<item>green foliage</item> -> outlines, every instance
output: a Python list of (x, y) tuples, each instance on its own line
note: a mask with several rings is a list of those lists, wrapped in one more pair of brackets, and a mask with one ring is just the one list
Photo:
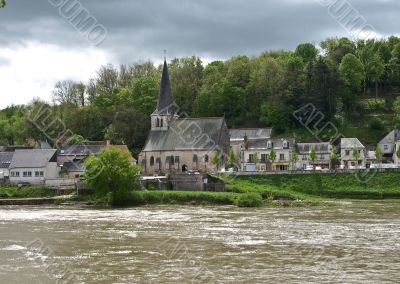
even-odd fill
[(277, 153), (276, 153), (275, 149), (271, 149), (271, 150), (268, 157), (269, 157), (269, 159), (272, 163), (276, 161), (277, 157)]
[(211, 161), (213, 165), (217, 167), (217, 170), (221, 164), (221, 157), (220, 153), (216, 152), (218, 153), (213, 154), (215, 155), (213, 156)]
[(383, 159), (384, 155), (382, 151), (380, 146), (378, 145), (375, 150), (376, 160), (379, 162), (377, 163), (381, 163)]
[(253, 192), (249, 193), (247, 193), (239, 195), (235, 203), (239, 207), (260, 207), (263, 205), (263, 201), (262, 197), (258, 194)]
[(317, 154), (315, 148), (312, 148), (309, 154), (309, 158), (312, 164), (313, 163), (317, 160)]
[(339, 160), (340, 156), (339, 152), (336, 146), (333, 146), (332, 149), (331, 156), (330, 154), (330, 159), (331, 161), (335, 161)]
[(397, 97), (394, 103), (393, 104), (393, 109), (395, 113), (395, 117), (398, 122), (400, 122), (400, 97)]
[(362, 81), (364, 77), (364, 68), (361, 62), (355, 55), (351, 54), (346, 54), (348, 55), (345, 55), (339, 67), (339, 71), (343, 79), (346, 83), (352, 90), (357, 91), (360, 87)]
[(0, 186), (0, 198), (34, 198), (49, 197), (53, 197), (57, 195), (55, 190), (53, 190), (43, 186), (39, 186), (37, 187), (25, 187), (21, 188), (15, 187), (7, 187), (1, 188)]
[(303, 59), (305, 62), (309, 62), (315, 60), (318, 53), (318, 51), (314, 45), (310, 43), (306, 43), (304, 44), (300, 44), (296, 49), (296, 54), (303, 58)]
[(359, 160), (361, 156), (360, 150), (356, 148), (353, 148), (352, 151), (352, 156), (355, 160)]
[(400, 147), (397, 146), (396, 153), (396, 155), (399, 159), (400, 157)]
[(139, 180), (139, 167), (130, 163), (128, 154), (118, 149), (112, 149), (104, 148), (98, 156), (90, 156), (84, 163), (86, 170), (84, 177), (86, 184), (95, 191), (96, 195), (100, 196), (110, 196), (112, 202), (116, 205), (123, 205), (123, 199), (128, 193), (136, 188)]
[(233, 150), (232, 149), (229, 153), (228, 158), (228, 162), (230, 166), (235, 165), (236, 165), (237, 161), (237, 158)]
[(6, 0), (0, 0), (0, 8), (4, 8), (6, 5)]
[(386, 127), (384, 127), (384, 123), (380, 118), (376, 117), (375, 117), (371, 119), (369, 123), (369, 128), (372, 130), (382, 130)]
[(76, 134), (75, 134), (73, 135), (67, 139), (66, 143), (69, 145), (76, 145), (86, 140), (85, 139), (83, 136)]

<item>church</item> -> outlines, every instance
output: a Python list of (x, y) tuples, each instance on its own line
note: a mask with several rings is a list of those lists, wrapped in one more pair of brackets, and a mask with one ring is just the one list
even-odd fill
[(230, 144), (229, 131), (224, 118), (188, 118), (178, 114), (179, 106), (175, 105), (173, 101), (167, 63), (165, 59), (164, 64), (157, 107), (151, 116), (151, 129), (143, 149), (139, 156), (139, 160), (142, 175), (148, 176), (186, 173), (190, 171), (204, 173), (216, 171), (225, 167)]

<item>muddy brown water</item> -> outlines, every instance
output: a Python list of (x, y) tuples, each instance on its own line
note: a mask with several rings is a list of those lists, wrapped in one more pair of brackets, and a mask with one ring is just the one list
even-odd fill
[(90, 209), (75, 207), (0, 207), (0, 283), (400, 283), (400, 203), (348, 203), (330, 207), (241, 209), (233, 207), (173, 207), (159, 206), (120, 210)]

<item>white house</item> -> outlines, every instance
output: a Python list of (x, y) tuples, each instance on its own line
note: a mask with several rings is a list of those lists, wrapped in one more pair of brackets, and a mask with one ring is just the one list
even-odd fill
[(7, 181), (9, 178), (9, 169), (14, 152), (0, 152), (0, 181)]
[[(349, 169), (355, 169), (366, 168), (366, 150), (364, 145), (356, 138), (342, 138), (340, 142), (341, 165), (342, 168)], [(354, 155), (355, 151), (357, 154), (357, 156)]]
[(9, 168), (10, 174), (10, 184), (17, 184), (21, 182), (26, 182), (33, 185), (38, 184), (43, 184), (46, 179), (55, 179), (59, 177), (60, 168), (57, 163), (57, 151), (54, 149), (31, 149), (27, 150), (16, 150), (12, 158), (11, 163)]
[[(328, 142), (322, 142), (320, 143), (298, 143), (297, 146), (299, 155), (297, 165), (297, 169), (301, 169), (305, 170), (309, 166), (317, 166), (323, 169), (330, 169), (331, 160), (330, 159), (332, 152), (333, 146)], [(310, 154), (312, 149), (314, 149), (316, 153), (316, 159), (313, 164), (310, 159)]]
[[(242, 157), (241, 170), (249, 172), (256, 171), (287, 171), (291, 169), (291, 156), (293, 151), (295, 147), (295, 140), (292, 138), (287, 139), (279, 138), (274, 138), (276, 139), (271, 139), (248, 141), (245, 145), (244, 149), (242, 149)], [(276, 156), (274, 160), (271, 159), (271, 153), (274, 149)]]

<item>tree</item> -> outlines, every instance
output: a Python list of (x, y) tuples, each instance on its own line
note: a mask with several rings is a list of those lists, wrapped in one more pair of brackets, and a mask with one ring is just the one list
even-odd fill
[(125, 194), (135, 190), (140, 176), (140, 171), (138, 166), (132, 164), (129, 160), (129, 154), (115, 148), (112, 149), (106, 148), (100, 152), (98, 156), (90, 156), (85, 160), (84, 164), (86, 171), (84, 175), (85, 183), (91, 188), (92, 188), (99, 197), (109, 196), (113, 202)]
[(299, 160), (299, 152), (298, 154), (297, 150), (293, 150), (295, 151), (292, 151), (291, 157), (292, 169), (294, 170), (296, 169), (296, 165)]
[(303, 43), (305, 44), (300, 44), (296, 49), (296, 54), (303, 58), (303, 59), (305, 62), (309, 62), (315, 60), (318, 53), (318, 51), (314, 45), (310, 43)]
[(380, 146), (378, 145), (377, 144), (375, 152), (376, 160), (377, 160), (380, 165), (383, 159), (384, 155), (382, 151)]
[(232, 149), (229, 153), (228, 158), (228, 162), (230, 166), (236, 166), (237, 162), (237, 158), (233, 150)]
[(272, 164), (274, 163), (277, 157), (277, 153), (276, 153), (275, 149), (271, 149), (269, 156), (269, 160), (270, 160)]
[(217, 172), (218, 171), (221, 164), (221, 160), (220, 153), (218, 152), (216, 152), (212, 159), (212, 161), (211, 161), (213, 165), (217, 168)]
[(258, 156), (258, 153), (255, 151), (253, 154), (253, 163), (257, 164), (261, 161), (260, 160)]
[(315, 148), (312, 148), (310, 151), (309, 155), (309, 159), (315, 171), (315, 162), (317, 159), (317, 154)]
[(354, 91), (358, 91), (360, 87), (364, 77), (364, 68), (361, 62), (355, 55), (351, 54), (347, 54), (343, 59), (341, 63), (340, 62), (339, 71), (341, 76), (348, 86)]
[(66, 143), (68, 144), (66, 145), (76, 145), (86, 140), (85, 139), (83, 136), (76, 134), (73, 135), (67, 139)]
[(332, 149), (330, 156), (331, 165), (331, 169), (333, 165), (333, 162), (335, 162), (339, 160), (339, 154), (338, 150), (336, 146), (333, 146)]
[(6, 5), (6, 0), (0, 0), (0, 8), (4, 8)]
[(400, 147), (397, 145), (396, 155), (398, 159), (399, 158), (400, 160)]
[(398, 97), (397, 97), (393, 104), (393, 108), (397, 122), (400, 122), (400, 96)]
[(352, 151), (352, 155), (355, 160), (358, 166), (358, 162), (361, 156), (360, 150), (356, 148), (353, 148)]

